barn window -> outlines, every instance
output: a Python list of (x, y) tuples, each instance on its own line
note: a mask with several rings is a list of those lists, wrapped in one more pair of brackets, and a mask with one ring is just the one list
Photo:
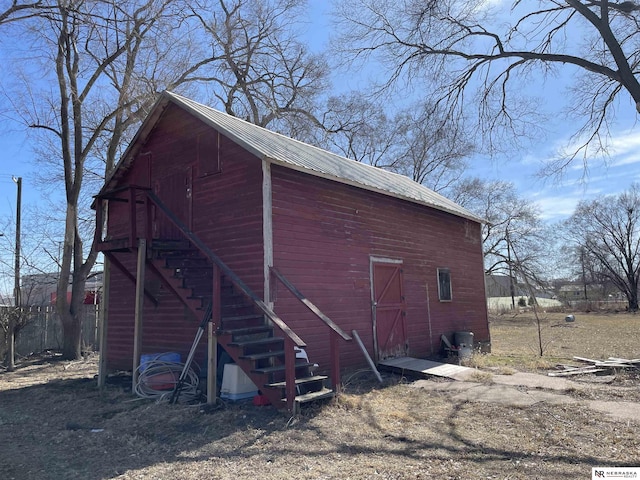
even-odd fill
[(452, 299), (451, 279), (450, 270), (447, 268), (437, 268), (438, 280), (438, 292), (440, 301), (451, 301)]
[(200, 176), (206, 176), (221, 173), (222, 169), (222, 166), (220, 150), (220, 134), (217, 132), (209, 132), (205, 134), (199, 134), (197, 137), (197, 159)]

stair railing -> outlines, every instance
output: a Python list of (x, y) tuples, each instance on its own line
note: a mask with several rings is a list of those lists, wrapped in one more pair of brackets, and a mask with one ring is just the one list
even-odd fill
[(330, 349), (331, 375), (332, 387), (337, 394), (340, 390), (340, 374), (339, 351), (338, 341), (341, 337), (344, 341), (351, 341), (352, 337), (345, 332), (327, 316), (314, 304), (299, 291), (276, 267), (271, 266), (270, 271), (294, 296), (298, 300), (328, 327), (329, 331)]
[[(206, 257), (213, 263), (214, 267), (213, 279), (214, 285), (219, 285), (215, 294), (218, 298), (218, 306), (220, 297), (219, 284), (220, 275), (223, 275), (231, 281), (233, 285), (253, 303), (271, 322), (277, 328), (284, 334), (285, 360), (285, 387), (287, 407), (292, 412), (294, 408), (295, 392), (295, 347), (306, 348), (305, 342), (270, 308), (201, 240), (150, 190), (145, 190), (145, 202), (147, 206), (147, 219), (151, 219), (151, 205), (153, 205), (164, 214), (171, 223)], [(146, 222), (147, 238), (151, 231), (149, 222)], [(130, 211), (135, 215), (135, 207)], [(214, 329), (220, 326), (214, 323)], [(215, 315), (213, 320), (215, 323), (215, 317), (220, 315)]]
[[(164, 214), (169, 221), (176, 227), (186, 239), (211, 261), (214, 267), (213, 272), (214, 296), (220, 299), (220, 279), (223, 274), (270, 320), (272, 324), (284, 334), (286, 395), (287, 407), (291, 412), (294, 407), (295, 391), (295, 347), (304, 348), (306, 343), (270, 308), (201, 240), (170, 210), (150, 188), (133, 185), (96, 197), (97, 204), (96, 211), (99, 246), (106, 247), (111, 242), (103, 239), (102, 203), (106, 200), (125, 202), (129, 203), (129, 236), (113, 243), (119, 246), (134, 248), (137, 237), (137, 206), (142, 204), (146, 213), (144, 225), (145, 237), (148, 241), (152, 241), (152, 206)], [(340, 391), (340, 372), (338, 339), (350, 341), (351, 337), (325, 315), (276, 269), (271, 266), (271, 271), (276, 277), (301, 302), (329, 327), (332, 387), (336, 393)], [(219, 327), (219, 300), (212, 317), (213, 328)], [(141, 192), (142, 198), (138, 198)]]
[[(137, 205), (149, 203), (145, 199), (138, 200), (138, 191), (150, 191), (150, 188), (133, 185), (119, 187), (109, 191), (95, 197), (95, 201), (92, 206), (96, 211), (96, 227), (95, 240), (98, 251), (107, 251), (115, 249), (137, 248)], [(103, 206), (106, 201), (111, 202), (129, 203), (129, 216), (128, 235), (124, 238), (103, 238), (105, 223)], [(148, 216), (145, 227), (150, 231), (151, 216)], [(144, 210), (149, 212), (149, 207)]]

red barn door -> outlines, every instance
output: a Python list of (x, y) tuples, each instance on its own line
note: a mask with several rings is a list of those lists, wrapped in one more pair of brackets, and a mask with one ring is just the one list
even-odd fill
[(402, 263), (395, 261), (372, 260), (371, 268), (372, 282), (372, 309), (377, 359), (382, 360), (386, 358), (402, 356), (406, 355), (407, 351), (406, 318), (405, 314), (406, 308), (404, 296)]
[[(192, 199), (193, 177), (193, 168), (190, 166), (184, 170), (156, 181), (154, 188), (156, 194), (175, 216), (180, 220), (190, 229), (192, 228)], [(154, 234), (155, 238), (172, 239), (183, 238), (179, 231), (168, 219), (163, 213), (155, 211)]]

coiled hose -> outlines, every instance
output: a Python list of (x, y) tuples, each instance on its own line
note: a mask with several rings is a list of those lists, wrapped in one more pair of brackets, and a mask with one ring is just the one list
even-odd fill
[[(157, 403), (168, 402), (171, 398), (175, 385), (177, 384), (184, 367), (184, 363), (163, 361), (158, 359), (152, 360), (138, 367), (138, 379), (135, 388), (135, 392), (140, 398), (154, 399)], [(181, 389), (179, 399), (179, 403), (190, 403), (200, 399), (201, 395), (198, 389), (199, 383), (199, 378), (197, 373), (190, 367)]]

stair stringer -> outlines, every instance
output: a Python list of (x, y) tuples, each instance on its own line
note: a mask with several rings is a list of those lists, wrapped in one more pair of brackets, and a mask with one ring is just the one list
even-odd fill
[[(286, 393), (286, 385), (274, 387), (268, 385), (283, 383), (284, 372), (261, 373), (255, 371), (260, 367), (264, 368), (268, 363), (277, 368), (284, 368), (284, 339), (276, 340), (275, 334), (276, 330), (248, 299), (235, 291), (232, 284), (223, 280), (221, 284), (221, 324), (216, 326), (218, 344), (227, 352), (232, 359), (252, 381), (260, 392), (277, 408), (287, 408)], [(207, 305), (213, 296), (213, 275), (189, 275), (189, 267), (170, 266), (166, 258), (153, 253), (147, 262), (170, 290), (197, 318), (201, 318)], [(253, 327), (260, 330), (260, 336), (265, 339), (273, 338), (273, 344), (264, 348), (256, 347), (258, 352), (270, 353), (269, 348), (275, 353), (271, 356), (265, 357), (258, 361), (245, 358), (247, 354), (245, 347), (236, 345), (238, 338), (232, 331), (242, 329), (244, 335), (253, 335), (243, 330)], [(182, 255), (192, 263), (197, 260), (201, 269), (210, 266), (213, 270), (213, 264), (194, 250), (182, 250), (170, 252), (164, 249), (164, 255), (170, 255), (173, 263), (178, 263)], [(312, 377), (308, 369), (308, 363), (300, 362), (302, 365), (296, 369), (296, 383), (304, 383), (306, 378)], [(324, 396), (327, 396), (327, 390), (322, 387)], [(233, 320), (233, 328), (226, 325)], [(208, 296), (202, 292), (212, 292)]]

